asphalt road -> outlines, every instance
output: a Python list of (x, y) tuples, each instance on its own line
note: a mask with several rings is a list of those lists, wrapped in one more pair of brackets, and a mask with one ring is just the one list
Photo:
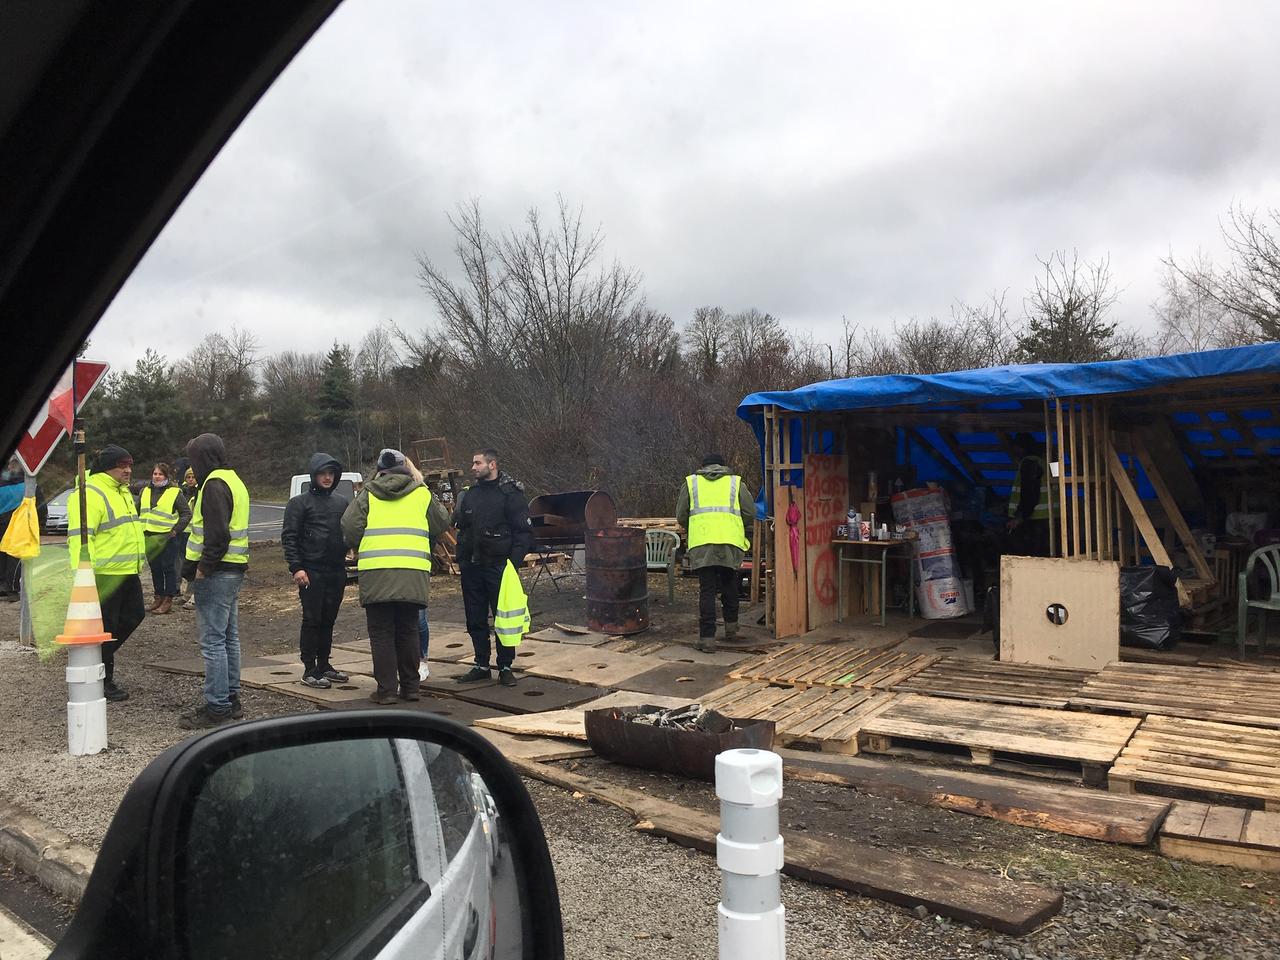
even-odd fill
[(249, 537), (251, 541), (272, 540), (279, 540), (285, 507), (282, 505), (256, 503), (250, 503)]

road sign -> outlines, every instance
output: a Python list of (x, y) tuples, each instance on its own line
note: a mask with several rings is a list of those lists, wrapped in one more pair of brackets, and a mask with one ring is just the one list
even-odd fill
[(20, 439), (15, 452), (28, 474), (36, 474), (46, 462), (60, 439), (69, 432), (73, 392), (73, 370), (74, 374), (74, 393), (77, 413), (110, 368), (106, 362), (78, 359), (62, 376), (46, 404)]

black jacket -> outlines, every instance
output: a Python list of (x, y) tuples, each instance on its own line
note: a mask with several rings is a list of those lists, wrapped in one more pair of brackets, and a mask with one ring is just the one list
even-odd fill
[(455, 507), (454, 524), (458, 531), (457, 558), (461, 564), (500, 566), (509, 558), (518, 567), (532, 547), (533, 540), (528, 511), (522, 485), (503, 472), (494, 480), (478, 481), (463, 491)]
[(183, 579), (193, 580), (198, 569), (207, 576), (217, 571), (245, 571), (248, 564), (228, 563), (223, 560), (230, 542), (230, 527), (233, 505), (233, 499), (230, 488), (221, 480), (208, 480), (209, 474), (217, 469), (229, 468), (222, 439), (206, 432), (187, 443), (186, 451), (200, 487), (198, 497), (202, 515), (203, 535), (203, 551), (200, 561), (184, 560)]
[(340, 523), (343, 514), (349, 503), (346, 497), (335, 492), (336, 485), (328, 490), (322, 489), (316, 483), (317, 474), (327, 468), (332, 468), (340, 479), (343, 467), (335, 458), (324, 453), (316, 453), (311, 458), (308, 469), (311, 479), (310, 490), (290, 499), (286, 507), (281, 536), (281, 543), (290, 574), (302, 570), (343, 571), (346, 549)]

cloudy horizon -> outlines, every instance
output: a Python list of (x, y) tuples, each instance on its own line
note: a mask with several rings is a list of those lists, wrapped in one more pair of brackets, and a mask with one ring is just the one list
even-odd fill
[(175, 361), (214, 329), (251, 328), (265, 352), (325, 350), (335, 339), (355, 345), (369, 328), (388, 320), (416, 332), (434, 318), (416, 279), (417, 252), (453, 268), (450, 212), (475, 197), (495, 233), (518, 225), (530, 206), (552, 213), (559, 195), (605, 233), (604, 255), (640, 272), (649, 305), (684, 325), (698, 306), (755, 307), (821, 339), (835, 337), (842, 320), (885, 331), (911, 318), (945, 317), (954, 301), (976, 302), (1005, 289), (1014, 316), (1038, 271), (1037, 258), (1074, 248), (1085, 261), (1109, 255), (1120, 298), (1112, 318), (1150, 333), (1161, 256), (1222, 253), (1219, 223), (1233, 203), (1252, 208), (1280, 207), (1280, 117), (1272, 93), (1280, 87), (1279, 6), (1265, 3), (1201, 4), (918, 4), (902, 9), (857, 4), (653, 3), (632, 7), (571, 2), (448, 5), (420, 0), (347, 0), (275, 84), (193, 190), (93, 333), (90, 355), (126, 367), (149, 346)]

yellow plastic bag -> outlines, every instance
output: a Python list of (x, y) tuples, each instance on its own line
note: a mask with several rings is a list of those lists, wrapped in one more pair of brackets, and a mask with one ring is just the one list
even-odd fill
[(20, 559), (34, 558), (40, 554), (39, 522), (35, 499), (31, 497), (25, 497), (13, 512), (7, 529), (0, 541), (0, 551)]

